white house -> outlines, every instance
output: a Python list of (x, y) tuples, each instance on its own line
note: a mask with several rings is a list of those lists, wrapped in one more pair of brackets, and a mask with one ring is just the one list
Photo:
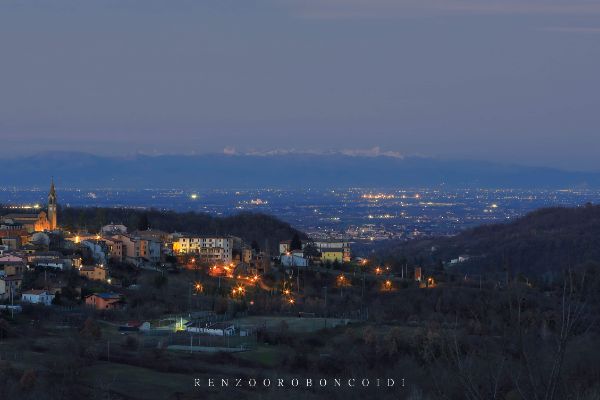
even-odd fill
[(33, 263), (32, 265), (36, 267), (43, 267), (56, 269), (63, 270), (65, 269), (65, 264), (61, 259), (61, 261), (49, 259), (44, 260), (40, 259)]
[(45, 290), (30, 290), (22, 293), (22, 302), (25, 302), (35, 304), (51, 305), (53, 300), (55, 296), (47, 291)]
[(213, 336), (232, 336), (235, 332), (235, 328), (233, 324), (225, 322), (208, 323), (203, 327), (193, 327), (194, 322), (188, 322), (187, 324), (186, 331), (196, 333), (202, 333), (207, 334)]
[(288, 267), (307, 267), (309, 262), (307, 258), (306, 259), (301, 251), (295, 251), (292, 253), (284, 254), (280, 256), (280, 260), (282, 265)]

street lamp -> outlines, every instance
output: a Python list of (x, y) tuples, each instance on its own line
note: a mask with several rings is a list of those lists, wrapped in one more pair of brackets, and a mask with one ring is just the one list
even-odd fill
[(340, 288), (340, 296), (343, 296), (343, 287), (347, 285), (345, 276), (342, 274), (337, 277), (338, 285)]
[(244, 287), (240, 285), (241, 286), (236, 287), (232, 289), (232, 294), (234, 297), (237, 296), (241, 296), (244, 294), (245, 290), (245, 288)]
[(390, 280), (386, 280), (384, 283), (384, 290), (389, 291), (393, 290), (392, 289), (392, 282)]

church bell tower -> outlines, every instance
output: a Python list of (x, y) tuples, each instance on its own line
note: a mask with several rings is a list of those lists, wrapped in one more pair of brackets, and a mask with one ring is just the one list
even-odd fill
[(53, 230), (57, 228), (57, 198), (54, 183), (52, 178), (50, 190), (48, 197), (48, 212), (49, 230)]

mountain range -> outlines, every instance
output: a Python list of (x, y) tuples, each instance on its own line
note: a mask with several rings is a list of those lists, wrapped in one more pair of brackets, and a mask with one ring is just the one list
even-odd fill
[(514, 188), (600, 188), (600, 172), (578, 172), (542, 167), (533, 167), (467, 160), (455, 160), (421, 157), (401, 157), (394, 155), (352, 155), (340, 153), (322, 154), (304, 154), (298, 153), (261, 155), (249, 154), (156, 155), (104, 156), (72, 152), (50, 152), (27, 156), (3, 158), (0, 187), (22, 187), (45, 186), (52, 175), (62, 187), (97, 188), (195, 188), (199, 189), (216, 188), (317, 188), (360, 187), (427, 187), (442, 186), (453, 187)]

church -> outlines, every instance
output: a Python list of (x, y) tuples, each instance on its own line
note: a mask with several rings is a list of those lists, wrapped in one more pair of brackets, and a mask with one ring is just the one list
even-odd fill
[(33, 213), (13, 213), (7, 214), (1, 217), (1, 223), (5, 229), (12, 227), (15, 229), (24, 229), (29, 233), (43, 231), (51, 231), (57, 229), (57, 196), (53, 180), (52, 180), (48, 197), (48, 202), (47, 211), (41, 211), (37, 214)]

